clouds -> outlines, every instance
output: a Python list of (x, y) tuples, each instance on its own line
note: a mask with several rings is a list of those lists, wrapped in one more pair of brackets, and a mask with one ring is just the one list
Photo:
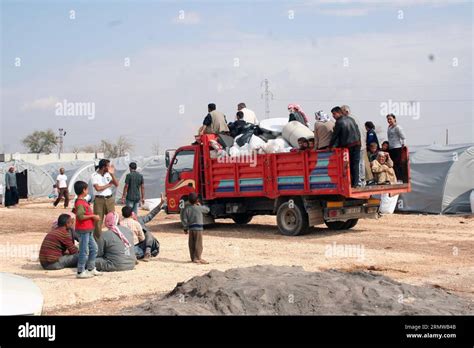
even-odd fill
[(22, 105), (21, 110), (22, 111), (36, 111), (53, 110), (59, 101), (60, 100), (56, 97), (50, 96), (48, 97), (38, 98), (28, 102), (26, 102)]
[[(205, 27), (200, 14), (187, 10), (171, 20), (177, 25), (169, 25), (168, 36), (175, 30), (188, 39), (154, 43), (126, 53), (132, 63), (126, 68), (122, 57), (115, 53), (66, 69), (59, 66), (36, 79), (7, 90), (4, 105), (5, 114), (14, 116), (3, 120), (9, 128), (17, 131), (6, 135), (5, 143), (13, 152), (18, 138), (33, 130), (60, 126), (68, 130), (68, 145), (84, 145), (96, 143), (103, 138), (113, 139), (123, 134), (135, 143), (137, 152), (144, 154), (150, 153), (152, 144), (159, 141), (161, 146), (167, 148), (190, 143), (207, 110), (207, 104), (214, 101), (230, 122), (234, 118), (237, 103), (243, 101), (262, 118), (264, 114), (264, 104), (261, 98), (261, 80), (268, 78), (275, 98), (271, 103), (271, 116), (285, 118), (288, 102), (299, 103), (309, 116), (321, 109), (327, 112), (336, 104), (349, 104), (362, 121), (370, 120), (385, 129), (385, 120), (380, 114), (380, 105), (385, 102), (420, 101), (420, 119), (400, 117), (400, 121), (408, 135), (410, 144), (425, 144), (442, 137), (446, 122), (460, 142), (470, 141), (470, 129), (466, 125), (472, 106), (472, 60), (471, 26), (461, 22), (445, 21), (442, 27), (420, 22), (416, 30), (377, 30), (376, 26), (369, 32), (347, 32), (336, 34), (314, 29), (314, 23), (299, 19), (290, 23), (279, 21), (275, 25), (293, 30), (292, 35), (271, 37), (266, 34), (271, 26), (248, 30), (248, 24), (236, 26), (220, 22), (215, 29), (193, 41), (193, 32)], [(67, 117), (58, 118), (54, 113), (54, 105), (59, 99), (94, 103), (97, 107), (94, 119)], [(196, 25), (190, 30), (178, 30), (180, 15), (184, 25)], [(347, 16), (358, 16), (350, 12), (355, 6), (343, 7)], [(429, 53), (437, 56), (433, 62), (428, 59)], [(455, 68), (452, 61), (456, 57), (459, 63)]]

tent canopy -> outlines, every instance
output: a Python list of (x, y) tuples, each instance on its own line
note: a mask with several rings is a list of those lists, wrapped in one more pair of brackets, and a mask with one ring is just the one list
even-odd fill
[(402, 202), (398, 207), (400, 211), (445, 214), (462, 214), (471, 213), (470, 201), (469, 196), (474, 187), (474, 144), (464, 144), (445, 146), (433, 145), (420, 148), (410, 154), (411, 192), (400, 196)]
[[(164, 190), (165, 181), (167, 169), (166, 170), (165, 160), (164, 156), (151, 156), (153, 157), (146, 158), (141, 165), (139, 164), (137, 171), (143, 175), (145, 188), (145, 197), (148, 199), (159, 198), (161, 194)], [(122, 196), (125, 184), (125, 180), (126, 176), (130, 171), (128, 170), (122, 174), (119, 181), (119, 185), (116, 191), (116, 200), (118, 201)]]
[(55, 182), (52, 178), (49, 173), (42, 168), (32, 163), (26, 162), (19, 160), (14, 161), (0, 163), (0, 182), (4, 188), (5, 184), (5, 174), (11, 166), (15, 166), (17, 174), (25, 171), (27, 171), (27, 183), (28, 197), (46, 197), (50, 195), (53, 191), (53, 186)]

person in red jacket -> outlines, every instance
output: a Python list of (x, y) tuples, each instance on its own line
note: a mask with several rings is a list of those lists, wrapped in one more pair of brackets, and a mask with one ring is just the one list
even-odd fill
[(78, 262), (78, 249), (74, 244), (72, 235), (70, 231), (74, 226), (74, 218), (67, 214), (61, 214), (57, 221), (57, 226), (50, 231), (45, 237), (42, 243), (39, 254), (39, 259), (42, 267), (47, 270), (59, 270), (65, 268), (69, 268), (76, 267)]
[(95, 262), (98, 250), (97, 244), (93, 236), (95, 226), (95, 222), (100, 220), (99, 215), (94, 215), (91, 206), (85, 199), (88, 193), (88, 184), (82, 181), (77, 181), (74, 185), (74, 190), (77, 196), (78, 196), (75, 202), (73, 211), (76, 215), (76, 223), (75, 230), (79, 237), (79, 254), (77, 268), (77, 278), (89, 278), (101, 275), (101, 273), (95, 269)]

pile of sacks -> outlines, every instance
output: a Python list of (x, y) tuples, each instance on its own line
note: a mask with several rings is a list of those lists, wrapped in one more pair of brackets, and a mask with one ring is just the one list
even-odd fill
[(235, 139), (229, 136), (221, 135), (219, 140), (214, 140), (210, 142), (211, 148), (211, 158), (219, 158), (229, 156), (233, 157), (250, 155), (254, 153), (263, 154), (290, 152), (293, 148), (298, 147), (297, 139), (301, 137), (309, 138), (314, 136), (312, 131), (297, 121), (288, 122), (288, 118), (272, 118), (263, 120), (259, 126), (251, 125), (247, 128), (244, 133), (239, 135)]

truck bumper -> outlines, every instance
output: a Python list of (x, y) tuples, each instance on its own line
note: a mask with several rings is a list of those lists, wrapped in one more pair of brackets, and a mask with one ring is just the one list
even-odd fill
[(329, 222), (336, 221), (346, 221), (352, 219), (364, 219), (370, 218), (375, 219), (378, 215), (379, 206), (351, 206), (353, 207), (331, 208), (325, 208), (323, 212), (324, 220)]

